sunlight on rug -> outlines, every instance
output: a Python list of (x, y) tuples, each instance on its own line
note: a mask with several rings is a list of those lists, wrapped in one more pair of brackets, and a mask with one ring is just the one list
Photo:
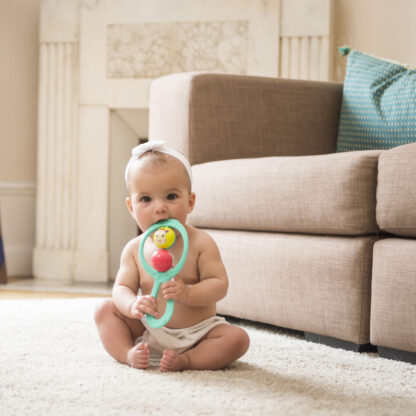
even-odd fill
[(2, 416), (20, 415), (128, 415), (132, 414), (155, 415), (348, 415), (416, 415), (416, 366), (380, 358), (374, 353), (358, 354), (306, 342), (302, 337), (280, 330), (247, 323), (243, 323), (251, 338), (251, 347), (245, 357), (225, 370), (200, 372), (192, 371), (176, 374), (161, 373), (158, 369), (136, 370), (115, 362), (104, 350), (99, 341), (93, 321), (94, 306), (99, 299), (0, 300), (0, 407)]

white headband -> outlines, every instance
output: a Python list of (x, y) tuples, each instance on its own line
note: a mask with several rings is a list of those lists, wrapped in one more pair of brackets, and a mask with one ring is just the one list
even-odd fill
[(125, 180), (128, 187), (128, 177), (131, 166), (133, 162), (137, 160), (144, 154), (151, 151), (156, 151), (167, 154), (176, 158), (183, 164), (187, 171), (191, 183), (192, 185), (192, 177), (191, 166), (187, 158), (180, 152), (170, 147), (166, 146), (165, 141), (148, 141), (148, 142), (141, 144), (137, 146), (132, 149), (132, 155), (126, 167), (125, 172)]

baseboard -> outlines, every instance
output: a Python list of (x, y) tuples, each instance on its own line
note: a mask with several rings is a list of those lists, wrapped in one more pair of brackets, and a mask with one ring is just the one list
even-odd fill
[(33, 274), (35, 278), (62, 281), (71, 281), (74, 267), (74, 257), (72, 251), (66, 250), (52, 250), (35, 248), (33, 254)]
[(108, 282), (108, 270), (109, 258), (108, 251), (100, 250), (79, 250), (75, 252), (75, 266), (73, 278), (75, 282)]
[(32, 276), (32, 268), (33, 248), (29, 245), (25, 245), (17, 246), (9, 245), (5, 247), (5, 255), (7, 275), (12, 277), (13, 276)]
[(33, 274), (35, 278), (60, 281), (69, 281), (94, 283), (104, 282), (108, 281), (108, 251), (82, 251), (60, 250), (54, 249), (54, 250), (35, 248), (33, 259)]
[(1, 229), (4, 248), (7, 273), (10, 276), (28, 276), (32, 275), (32, 262), (33, 250), (35, 243), (35, 232), (36, 190), (36, 183), (0, 182), (0, 215)]
[(36, 184), (27, 182), (0, 182), (0, 197), (15, 196), (20, 197), (25, 196), (29, 196), (34, 197), (36, 194)]

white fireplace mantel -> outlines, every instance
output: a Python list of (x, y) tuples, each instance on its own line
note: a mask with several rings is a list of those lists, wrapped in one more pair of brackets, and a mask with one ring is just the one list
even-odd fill
[(109, 187), (110, 111), (117, 109), (148, 109), (149, 89), (152, 79), (169, 73), (199, 70), (269, 76), (280, 76), (309, 79), (328, 79), (330, 74), (330, 28), (331, 0), (46, 0), (41, 1), (37, 203), (36, 240), (33, 269), (35, 278), (103, 282), (109, 280)]

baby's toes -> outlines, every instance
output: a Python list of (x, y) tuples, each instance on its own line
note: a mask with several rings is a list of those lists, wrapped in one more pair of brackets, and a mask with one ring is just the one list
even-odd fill
[(163, 357), (167, 359), (165, 360), (173, 360), (177, 355), (176, 351), (165, 349), (163, 353)]
[(162, 358), (160, 364), (160, 370), (164, 372), (171, 371), (179, 371), (183, 369), (183, 363), (181, 358), (175, 351), (169, 350), (164, 350)]
[(128, 355), (128, 362), (132, 367), (137, 368), (143, 369), (148, 367), (150, 355), (150, 351), (148, 345), (143, 343), (140, 343), (132, 348), (129, 352)]
[(136, 346), (138, 351), (143, 353), (147, 353), (150, 354), (150, 351), (148, 343), (140, 342), (142, 343), (137, 344)]

